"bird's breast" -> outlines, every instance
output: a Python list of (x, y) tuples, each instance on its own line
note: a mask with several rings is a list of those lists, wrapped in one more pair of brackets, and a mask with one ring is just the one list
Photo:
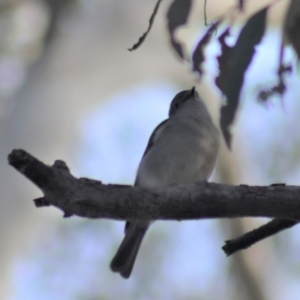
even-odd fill
[(213, 170), (216, 159), (218, 147), (218, 133), (214, 134), (216, 129), (211, 127), (213, 123), (204, 125), (198, 122), (193, 122), (182, 120), (177, 120), (173, 123), (171, 119), (154, 137), (153, 144), (151, 148), (143, 158), (138, 169), (137, 180), (138, 185), (144, 186), (150, 188), (168, 186), (178, 184), (190, 184), (208, 179)]

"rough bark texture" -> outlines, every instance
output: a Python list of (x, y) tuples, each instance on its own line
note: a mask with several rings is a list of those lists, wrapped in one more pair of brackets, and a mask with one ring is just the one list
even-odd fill
[(194, 185), (184, 186), (176, 186), (168, 188), (148, 190), (143, 188), (120, 185), (105, 185), (98, 181), (85, 178), (76, 178), (71, 175), (64, 161), (56, 161), (52, 167), (47, 166), (23, 150), (13, 150), (8, 157), (9, 163), (41, 189), (44, 194), (43, 198), (35, 200), (37, 206), (53, 205), (64, 211), (66, 216), (74, 215), (91, 218), (107, 218), (123, 220), (133, 219), (170, 220), (183, 220), (213, 218), (258, 217), (268, 217), (300, 221), (300, 187), (280, 185), (268, 186), (250, 186), (244, 185), (236, 186), (203, 182)]

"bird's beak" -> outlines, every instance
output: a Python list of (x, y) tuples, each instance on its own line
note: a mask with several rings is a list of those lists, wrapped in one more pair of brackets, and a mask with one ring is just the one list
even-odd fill
[(194, 85), (190, 91), (190, 95), (194, 95), (195, 91), (195, 87)]

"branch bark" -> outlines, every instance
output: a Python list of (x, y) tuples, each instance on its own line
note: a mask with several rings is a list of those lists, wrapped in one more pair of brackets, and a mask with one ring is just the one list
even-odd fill
[(212, 218), (261, 217), (266, 217), (300, 221), (300, 186), (250, 186), (244, 185), (236, 186), (204, 182), (186, 186), (174, 186), (162, 189), (150, 189), (120, 185), (107, 185), (95, 180), (84, 178), (77, 179), (71, 175), (67, 166), (63, 161), (56, 161), (52, 167), (47, 166), (23, 150), (13, 150), (8, 157), (9, 164), (11, 165), (30, 180), (43, 191), (44, 197), (34, 200), (37, 206), (53, 205), (65, 212), (65, 217), (74, 215), (91, 218), (106, 218), (122, 220), (142, 219), (157, 220), (184, 220)]
[(235, 239), (225, 241), (225, 245), (222, 248), (226, 255), (229, 256), (240, 250), (244, 250), (250, 247), (256, 243), (264, 239), (280, 232), (284, 230), (292, 227), (298, 224), (298, 223), (292, 220), (280, 219), (275, 219), (247, 233)]

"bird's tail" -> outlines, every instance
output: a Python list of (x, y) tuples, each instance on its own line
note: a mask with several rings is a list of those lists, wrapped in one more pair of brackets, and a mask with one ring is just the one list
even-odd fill
[(144, 236), (149, 226), (149, 222), (131, 222), (126, 231), (126, 234), (119, 248), (112, 261), (110, 266), (112, 271), (120, 273), (123, 278), (129, 278), (133, 268), (137, 254)]

